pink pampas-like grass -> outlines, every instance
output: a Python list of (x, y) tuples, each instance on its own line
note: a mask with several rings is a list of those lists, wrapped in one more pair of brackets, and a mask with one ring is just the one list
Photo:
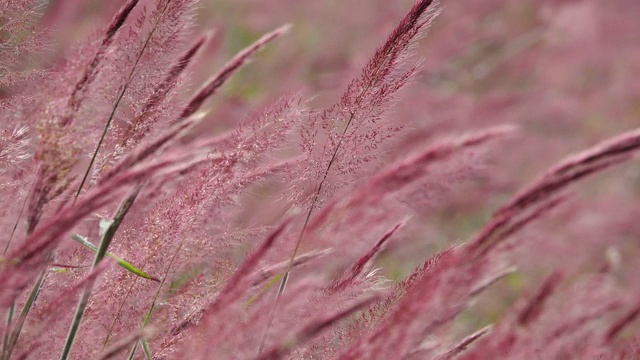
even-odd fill
[[(640, 8), (626, 0), (603, 2), (540, 2), (489, 0), (480, 4), (421, 0), (408, 4), (373, 0), (366, 6), (347, 1), (331, 5), (280, 0), (261, 3), (217, 2), (213, 14), (194, 0), (134, 0), (67, 5), (25, 0), (0, 3), (0, 229), (0, 360), (37, 358), (220, 359), (337, 359), (632, 358), (638, 354), (637, 320), (639, 316), (637, 194), (635, 161), (640, 145), (640, 130), (630, 130), (640, 89), (628, 79), (640, 74), (635, 32)], [(378, 48), (372, 47), (378, 29), (390, 30)], [(223, 24), (215, 33), (197, 25), (210, 21)], [(288, 24), (280, 27), (265, 20), (272, 16)], [(103, 24), (89, 36), (84, 27)], [(63, 22), (86, 17), (86, 23)], [(564, 153), (573, 153), (551, 166)]]

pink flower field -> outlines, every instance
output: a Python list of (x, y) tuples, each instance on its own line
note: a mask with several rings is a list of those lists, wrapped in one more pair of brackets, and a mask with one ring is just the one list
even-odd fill
[(342, 1), (248, 0), (0, 0), (0, 360), (30, 359), (640, 359), (640, 2), (633, 0), (346, 0)]

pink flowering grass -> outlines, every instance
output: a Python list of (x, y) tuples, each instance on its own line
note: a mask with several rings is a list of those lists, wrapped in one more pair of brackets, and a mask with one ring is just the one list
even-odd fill
[[(419, 359), (638, 358), (640, 304), (637, 187), (636, 160), (640, 147), (640, 130), (635, 129), (640, 88), (627, 80), (639, 75), (638, 8), (634, 1), (491, 1), (475, 2), (402, 1), (340, 2), (219, 2), (214, 6), (192, 0), (139, 0), (67, 3), (15, 0), (0, 3), (0, 191), (2, 196), (0, 254), (0, 359)], [(213, 8), (215, 31), (201, 24)]]

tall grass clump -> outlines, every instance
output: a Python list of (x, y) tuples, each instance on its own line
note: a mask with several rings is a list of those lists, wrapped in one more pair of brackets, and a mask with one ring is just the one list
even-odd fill
[[(640, 8), (624, 0), (599, 5), (586, 1), (537, 4), (499, 0), (442, 7), (437, 0), (418, 0), (399, 13), (404, 2), (339, 3), (332, 7), (281, 0), (262, 5), (188, 0), (130, 0), (70, 6), (66, 2), (17, 0), (0, 3), (0, 191), (1, 195), (0, 282), (0, 359), (419, 359), (636, 358), (640, 352), (636, 331), (640, 305), (640, 288), (634, 276), (638, 271), (637, 176), (633, 163), (640, 149), (640, 130), (587, 116), (573, 97), (617, 93), (617, 110), (640, 99), (640, 90), (619, 79), (617, 73), (640, 74), (633, 64), (587, 55), (633, 43), (606, 41), (616, 23), (633, 29)], [(387, 38), (376, 48), (366, 38), (333, 28), (313, 29), (319, 22), (359, 16)], [(577, 80), (552, 70), (569, 55), (589, 62), (589, 71)], [(258, 10), (250, 17), (262, 32), (243, 29), (233, 15), (252, 6)], [(262, 26), (279, 9), (292, 17), (293, 25)], [(222, 14), (215, 32), (201, 25), (210, 10)], [(584, 118), (584, 124), (549, 122), (542, 115)], [(602, 41), (581, 42), (580, 33), (597, 27)], [(610, 115), (605, 102), (593, 100), (593, 113)], [(308, 10), (309, 22), (294, 22)], [(631, 109), (620, 118), (637, 119)]]

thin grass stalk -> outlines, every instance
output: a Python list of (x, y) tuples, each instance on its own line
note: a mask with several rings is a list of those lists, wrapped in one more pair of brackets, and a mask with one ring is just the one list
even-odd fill
[[(32, 324), (29, 333), (32, 340), (27, 347), (23, 348), (22, 351), (14, 356), (15, 359), (26, 359), (38, 348), (42, 346), (46, 342), (46, 338), (43, 334), (54, 324), (64, 317), (65, 312), (59, 310), (70, 308), (75, 299), (70, 296), (58, 296), (51, 301), (44, 304), (40, 310), (42, 314), (50, 314), (46, 318), (36, 324)], [(98, 268), (79, 281), (75, 283), (70, 287), (64, 290), (64, 294), (73, 294), (80, 293), (84, 288), (85, 284), (96, 279), (101, 273), (107, 269), (109, 264), (102, 262)]]
[[(258, 271), (252, 275), (253, 280), (252, 282), (252, 286), (257, 286), (268, 280), (273, 281), (277, 277), (278, 282), (284, 274), (281, 271), (287, 267), (288, 259), (280, 263), (272, 265)], [(316, 251), (312, 251), (302, 254), (295, 259), (294, 263), (294, 267), (304, 264), (314, 259), (325, 256), (333, 252), (333, 248), (327, 248), (327, 249)], [(265, 287), (263, 290), (267, 290)]]
[(150, 348), (148, 343), (144, 337), (141, 337), (139, 341), (140, 342), (143, 349), (144, 354), (147, 360), (152, 360), (152, 356)]
[[(72, 346), (74, 342), (76, 334), (80, 324), (86, 308), (86, 305), (90, 296), (92, 286), (88, 284), (83, 292), (77, 306), (67, 338), (62, 352), (60, 358), (63, 359), (67, 359), (71, 351)], [(97, 264), (94, 258), (93, 267)]]
[[(147, 326), (158, 297), (168, 275), (173, 263), (177, 256), (184, 243), (185, 238), (183, 238), (171, 259), (169, 264), (155, 294), (150, 308), (146, 315), (140, 330), (144, 331)], [(111, 334), (112, 330), (117, 318), (117, 315), (110, 327), (109, 331), (105, 340), (103, 344), (103, 350), (107, 344)], [(129, 359), (132, 359), (136, 351), (139, 341), (134, 342), (130, 351)], [(137, 196), (137, 193), (131, 195), (128, 199), (132, 205)], [(139, 278), (135, 278), (127, 294), (127, 298), (129, 293)], [(190, 227), (192, 227), (195, 222), (197, 215), (191, 221)], [(124, 300), (120, 305), (119, 312), (124, 304)], [(202, 206), (198, 212), (202, 211)]]
[[(12, 355), (27, 317), (40, 292), (48, 274), (48, 269), (46, 268), (41, 272), (28, 297), (16, 322), (8, 340), (7, 346), (3, 348), (3, 360), (9, 360)], [(14, 307), (15, 303), (11, 307), (11, 312), (15, 311)], [(10, 330), (7, 327), (7, 332)]]
[(11, 243), (16, 231), (19, 224), (21, 218), (24, 212), (25, 207), (33, 188), (33, 184), (25, 197), (23, 201), (16, 220), (12, 229), (10, 236), (6, 245), (3, 251), (3, 255), (5, 255)]
[[(168, 143), (183, 134), (185, 134), (187, 129), (195, 125), (200, 119), (200, 118), (193, 121), (188, 120), (184, 123), (169, 130), (169, 133), (162, 136), (158, 139), (150, 144), (141, 155), (134, 156), (134, 159), (125, 159), (123, 164), (119, 170), (118, 166), (106, 175), (106, 179), (118, 173), (118, 171), (123, 171), (132, 166), (133, 163), (147, 158), (156, 152), (165, 149)], [(104, 351), (111, 337), (118, 315), (116, 315), (111, 323), (111, 324), (102, 345), (102, 351)], [(135, 277), (130, 287), (120, 305), (116, 314), (120, 313), (124, 304), (136, 283), (139, 278)], [(130, 197), (129, 201), (134, 202), (138, 194)], [(144, 184), (140, 184), (140, 188), (144, 187)]]
[(7, 314), (7, 318), (4, 336), (3, 337), (2, 349), (0, 354), (0, 358), (4, 359), (4, 353), (7, 348), (9, 342), (10, 334), (10, 328), (12, 323), (15, 310), (15, 306), (13, 303), (9, 308)]
[(151, 96), (147, 99), (145, 104), (140, 111), (140, 115), (133, 118), (129, 126), (122, 137), (121, 146), (126, 147), (133, 141), (139, 141), (143, 134), (135, 134), (142, 125), (153, 113), (157, 112), (159, 106), (173, 87), (175, 87), (180, 76), (194, 58), (202, 46), (213, 36), (213, 32), (209, 31), (202, 36), (185, 52), (181, 55), (169, 70), (165, 78), (160, 84), (156, 86)]
[[(261, 341), (257, 352), (259, 355), (262, 351), (268, 338), (268, 334), (275, 318), (278, 308), (278, 304), (284, 290), (288, 281), (293, 263), (299, 249), (303, 237), (314, 209), (316, 207), (324, 185), (340, 150), (347, 132), (356, 114), (352, 111), (333, 152), (326, 169), (323, 174), (323, 178), (319, 183), (317, 189), (314, 194), (308, 211), (306, 214), (304, 223), (298, 237), (293, 251), (288, 262), (287, 268), (281, 280), (271, 312), (268, 324)], [(372, 78), (367, 85), (358, 96), (355, 104), (359, 104), (366, 92), (373, 84), (375, 77)]]
[[(284, 291), (289, 278), (293, 262), (299, 250), (301, 242), (314, 209), (316, 207), (324, 185), (342, 147), (346, 135), (356, 115), (356, 110), (351, 110), (346, 124), (338, 140), (331, 157), (315, 192), (312, 199), (310, 207), (306, 214), (304, 222), (291, 255), (284, 275), (280, 283), (271, 312), (268, 323), (258, 348), (257, 353), (261, 353), (268, 339), (268, 335), (278, 310), (279, 302)], [(383, 71), (398, 49), (394, 47), (395, 43), (390, 43), (388, 40), (381, 55), (383, 59), (373, 71), (368, 81), (362, 89), (354, 101), (353, 108), (359, 107), (367, 93), (378, 79), (379, 73)], [(417, 24), (413, 21), (404, 24), (404, 28), (398, 28), (393, 32), (397, 39), (398, 35), (409, 31)], [(420, 15), (431, 5), (432, 1), (424, 1), (421, 5)]]
[[(48, 269), (44, 268), (38, 277), (22, 309), (16, 324), (14, 326), (13, 330), (9, 331), (13, 321), (13, 316), (15, 312), (15, 301), (10, 305), (7, 317), (7, 326), (3, 340), (2, 353), (1, 360), (6, 360), (10, 359), (27, 317), (45, 281)], [(11, 234), (10, 241), (13, 236), (23, 210), (29, 196), (27, 195), (23, 203), (23, 205), (17, 221)], [(3, 254), (8, 250), (8, 244)], [(50, 260), (52, 256), (50, 254), (47, 259)], [(32, 231), (27, 231), (28, 236)]]
[[(153, 310), (154, 310), (156, 302), (159, 296), (161, 290), (165, 282), (173, 263), (182, 247), (184, 243), (185, 239), (183, 238), (179, 244), (171, 259), (169, 264), (155, 294), (150, 308), (146, 315), (142, 325), (141, 326), (141, 331), (144, 331), (150, 319)], [(135, 341), (133, 344), (128, 358), (132, 359), (137, 349), (139, 341)], [(105, 340), (103, 346), (103, 350), (106, 345), (110, 336), (113, 327), (115, 323), (115, 319), (114, 319), (106, 339)], [(191, 221), (190, 227), (192, 227), (195, 222), (197, 215)], [(133, 283), (129, 290), (133, 289), (133, 285), (139, 278), (135, 278)], [(135, 199), (135, 195), (132, 199), (131, 197), (132, 204)], [(122, 309), (124, 302), (121, 305), (120, 309)], [(202, 206), (198, 212), (202, 211)]]
[(320, 195), (324, 184), (327, 178), (331, 168), (337, 156), (340, 147), (346, 133), (353, 118), (353, 113), (346, 125), (327, 167), (322, 180), (321, 180), (315, 193), (308, 211), (306, 215), (304, 223), (296, 242), (295, 247), (288, 262), (286, 270), (280, 281), (274, 304), (271, 310), (269, 321), (262, 338), (257, 352), (259, 355), (262, 351), (268, 338), (268, 334), (274, 322), (278, 309), (279, 301), (286, 287), (294, 261), (300, 246), (302, 238), (305, 232), (314, 209), (317, 204)]
[[(146, 148), (141, 157), (137, 158), (134, 160), (124, 160), (125, 166), (123, 166), (123, 170), (131, 166), (131, 161), (138, 161), (148, 157), (158, 151), (162, 151), (169, 142), (181, 136), (186, 133), (187, 129), (191, 128), (201, 120), (201, 118), (197, 118), (192, 121), (188, 120), (180, 124), (175, 126), (175, 129), (170, 129), (168, 133), (162, 136), (157, 140), (153, 142)], [(120, 306), (118, 311), (113, 320), (103, 344), (103, 350), (106, 348), (116, 322), (127, 298), (134, 286), (138, 278), (135, 278)], [(137, 192), (130, 195), (127, 200), (124, 201), (123, 204), (129, 202), (133, 203), (136, 199), (139, 193)], [(113, 174), (107, 174), (107, 178), (114, 175), (117, 171)], [(139, 185), (140, 189), (146, 184), (144, 183)], [(116, 170), (118, 167), (116, 164)]]
[[(263, 269), (253, 273), (250, 277), (252, 286), (258, 286), (264, 281), (268, 279), (281, 268), (286, 267), (287, 263), (286, 261), (280, 264), (277, 264), (267, 269)], [(247, 308), (248, 307), (272, 287), (280, 281), (284, 273), (280, 272), (275, 275), (259, 292), (251, 297), (245, 302), (243, 303), (243, 307)], [(193, 311), (188, 315), (179, 323), (172, 328), (171, 335), (175, 336), (177, 335), (189, 326), (193, 318), (198, 314), (202, 315), (205, 311), (205, 308), (201, 308)], [(330, 253), (330, 251), (324, 250), (325, 251), (314, 252), (310, 252), (297, 257), (294, 263), (294, 267), (304, 264), (311, 260)]]
[[(2, 346), (0, 352), (0, 358), (4, 359), (4, 353), (9, 343), (10, 333), (10, 329), (15, 311), (15, 302), (9, 308), (7, 314), (6, 328), (3, 338)], [(32, 187), (31, 187), (28, 194), (25, 197), (22, 203), (18, 216), (14, 225), (7, 243), (3, 251), (3, 257), (8, 250), (16, 231), (25, 208), (26, 204), (31, 192)]]
[(161, 15), (152, 28), (135, 60), (131, 70), (113, 106), (100, 138), (93, 153), (89, 164), (84, 174), (75, 196), (75, 200), (79, 196), (88, 177), (95, 160), (112, 122), (116, 112), (134, 76), (137, 66), (149, 43), (168, 7), (169, 1), (166, 1)]
[(107, 50), (113, 42), (116, 35), (122, 27), (133, 10), (137, 5), (140, 0), (130, 0), (123, 5), (108, 27), (99, 47), (90, 63), (86, 67), (82, 77), (76, 84), (71, 95), (69, 97), (67, 104), (66, 113), (60, 121), (60, 124), (64, 127), (68, 126), (71, 122), (75, 113), (78, 111), (84, 99), (83, 94), (87, 86), (92, 83), (99, 69), (99, 65), (107, 52)]
[[(107, 250), (121, 223), (133, 204), (141, 189), (139, 185), (128, 198), (120, 205), (112, 222), (106, 230), (102, 237), (92, 265), (92, 272), (104, 258), (106, 256)], [(93, 281), (87, 284), (79, 301), (72, 322), (60, 359), (65, 360), (68, 358), (84, 313), (89, 298), (93, 287)]]
[[(149, 322), (162, 288), (169, 274), (171, 268), (174, 262), (184, 243), (184, 237), (178, 246), (171, 259), (169, 264), (166, 269), (165, 274), (154, 295), (153, 300), (148, 312), (145, 315), (144, 321), (141, 326), (141, 331), (144, 331)], [(137, 350), (140, 340), (133, 343), (127, 360), (132, 360)]]
[(127, 291), (125, 296), (120, 303), (120, 305), (117, 312), (115, 313), (117, 314), (113, 319), (110, 326), (106, 336), (104, 340), (103, 341), (102, 351), (104, 352), (113, 332), (113, 330), (126, 301), (128, 298), (132, 290), (135, 286), (138, 279), (137, 276), (132, 283)]
[[(145, 316), (143, 323), (142, 323), (140, 331), (144, 331), (150, 320), (152, 313), (155, 308), (156, 303), (165, 282), (168, 277), (174, 262), (182, 248), (186, 239), (187, 238), (183, 237), (171, 258), (169, 264), (167, 265), (165, 273), (154, 295), (153, 300), (149, 309)], [(186, 233), (190, 232), (193, 227), (197, 218), (198, 218), (204, 207), (205, 206), (201, 205), (192, 220)], [(141, 342), (139, 341), (134, 342), (130, 351), (128, 359), (131, 360), (135, 354), (137, 350), (138, 344)], [(137, 281), (137, 277), (136, 279), (133, 281)]]

